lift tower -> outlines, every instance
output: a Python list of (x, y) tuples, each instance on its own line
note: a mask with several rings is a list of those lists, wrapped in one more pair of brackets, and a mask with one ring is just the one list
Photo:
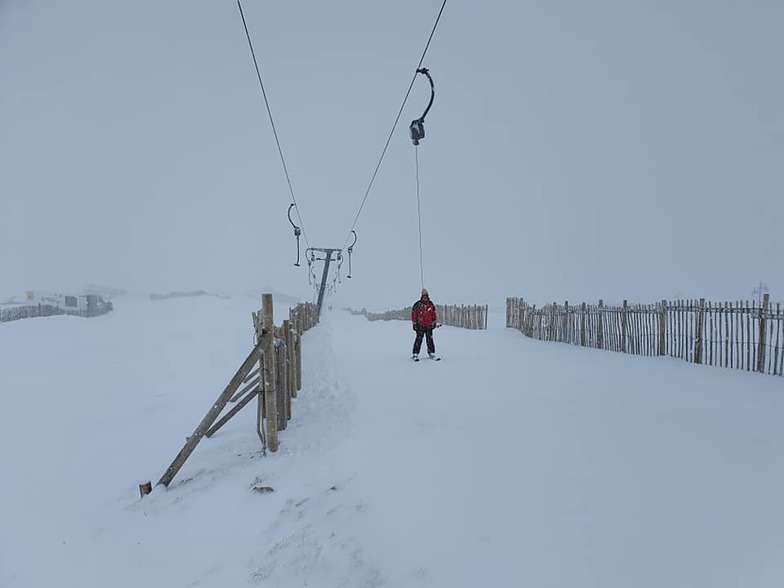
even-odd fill
[[(326, 286), (327, 278), (333, 253), (337, 252), (339, 256), (342, 250), (334, 248), (319, 248), (311, 247), (306, 250), (306, 256), (309, 252), (310, 254), (309, 262), (320, 261), (325, 261), (318, 294), (317, 305), (317, 312), (320, 317)], [(315, 252), (323, 253), (325, 257), (319, 258), (315, 256)]]

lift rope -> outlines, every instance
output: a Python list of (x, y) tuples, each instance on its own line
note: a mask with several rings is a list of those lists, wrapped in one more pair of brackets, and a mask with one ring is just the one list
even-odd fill
[(435, 93), (433, 80), (427, 68), (418, 68), (417, 73), (425, 75), (429, 80), (431, 91), (430, 99), (426, 108), (421, 117), (412, 121), (409, 127), (410, 136), (415, 147), (416, 192), (417, 200), (417, 209), (419, 240), (419, 252), (420, 278), (422, 287), (424, 290), (424, 272), (423, 255), (422, 232), (421, 209), (420, 187), (419, 174), (418, 149), (419, 143), (425, 136), (424, 122), (425, 118), (433, 104)]
[(353, 221), (346, 240), (346, 244), (351, 237), (351, 233), (356, 227), (357, 223), (370, 194), (373, 185), (399, 121), (418, 74), (421, 68), (445, 7), (447, 0), (443, 0), (441, 7), (436, 18), (423, 52), (417, 65), (416, 70), (412, 78), (389, 134), (387, 138), (362, 200)]
[(418, 152), (418, 147), (415, 147), (416, 186), (417, 206), (419, 241), (419, 254), (420, 274), (421, 286), (424, 290), (424, 275), (423, 256), (422, 233), (421, 211), (420, 190), (419, 175)]

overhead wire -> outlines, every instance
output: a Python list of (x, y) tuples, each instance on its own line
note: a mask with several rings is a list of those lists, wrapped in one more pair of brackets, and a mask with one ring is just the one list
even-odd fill
[(279, 138), (272, 114), (271, 109), (253, 46), (240, 0), (237, 2), (251, 53), (263, 97), (282, 165), (292, 201), (293, 201), (303, 236), (308, 247), (310, 246), (304, 227), (304, 223), (300, 211), (299, 206), (296, 200), (288, 168), (284, 157)]
[(351, 237), (351, 233), (355, 228), (365, 205), (388, 148), (417, 77), (418, 71), (421, 68), (447, 2), (447, 0), (443, 0), (442, 4), (430, 33), (426, 44), (404, 97), (403, 101), (399, 109), (391, 130), (387, 138), (366, 190), (345, 241), (346, 245)]

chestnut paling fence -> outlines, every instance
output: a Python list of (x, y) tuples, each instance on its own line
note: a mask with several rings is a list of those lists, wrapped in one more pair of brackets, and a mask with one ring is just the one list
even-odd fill
[(101, 301), (100, 304), (88, 302), (87, 307), (62, 308), (54, 305), (41, 303), (33, 304), (16, 305), (5, 308), (0, 307), (0, 323), (30, 318), (36, 318), (63, 315), (67, 315), (85, 317), (96, 317), (107, 313), (113, 309), (112, 303)]
[(31, 305), (16, 306), (8, 308), (0, 308), (0, 322), (8, 322), (21, 319), (53, 316), (66, 314), (65, 310), (51, 305), (39, 304)]
[(671, 356), (695, 363), (739, 369), (780, 376), (784, 373), (784, 312), (780, 302), (772, 306), (767, 293), (761, 301), (729, 302), (708, 302), (703, 299), (695, 300), (662, 301), (658, 303), (629, 305), (625, 299), (621, 305), (607, 306), (600, 300), (598, 304), (549, 304), (538, 308), (517, 297), (506, 298), (506, 326), (520, 330), (528, 337), (626, 353), (654, 356)]
[[(487, 330), (488, 305), (435, 305), (439, 324), (469, 329), (480, 330)], [(411, 320), (412, 307), (408, 306), (402, 309), (385, 311), (380, 313), (369, 312), (365, 309), (358, 311), (347, 309), (354, 314), (361, 314), (371, 321), (382, 320)]]

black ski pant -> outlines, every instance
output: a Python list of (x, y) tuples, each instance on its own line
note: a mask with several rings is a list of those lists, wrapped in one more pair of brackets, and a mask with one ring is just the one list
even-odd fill
[(427, 350), (429, 354), (435, 354), (435, 345), (433, 337), (433, 328), (417, 327), (416, 332), (416, 337), (413, 346), (413, 354), (418, 355), (421, 348), (423, 337), (424, 339), (426, 336)]

